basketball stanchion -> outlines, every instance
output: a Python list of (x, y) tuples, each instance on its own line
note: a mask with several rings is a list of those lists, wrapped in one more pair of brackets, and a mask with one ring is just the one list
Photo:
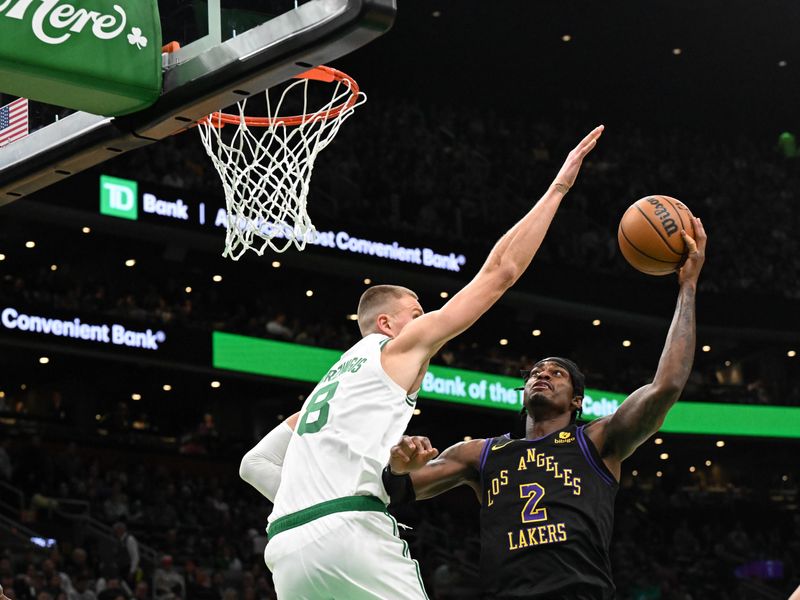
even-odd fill
[[(266, 117), (257, 117), (245, 115), (247, 99), (238, 102), (238, 114), (216, 112), (197, 122), (202, 142), (222, 181), (227, 208), (227, 230), (224, 256), (237, 260), (249, 249), (261, 256), (269, 248), (280, 253), (293, 246), (300, 250), (315, 240), (316, 232), (307, 209), (310, 180), (317, 155), (333, 140), (342, 124), (366, 98), (354, 79), (342, 72), (326, 66), (319, 66), (299, 75), (280, 92), (265, 90)], [(310, 86), (322, 83), (333, 87), (330, 99), (318, 108), (311, 108)], [(284, 116), (288, 105), (301, 109), (295, 115)], [(234, 126), (232, 134), (226, 133), (225, 126)]]

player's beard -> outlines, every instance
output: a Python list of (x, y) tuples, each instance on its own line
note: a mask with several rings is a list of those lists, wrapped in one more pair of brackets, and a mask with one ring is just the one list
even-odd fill
[(534, 416), (534, 412), (538, 409), (552, 406), (552, 400), (543, 393), (538, 391), (532, 393), (529, 395), (525, 405), (529, 415)]

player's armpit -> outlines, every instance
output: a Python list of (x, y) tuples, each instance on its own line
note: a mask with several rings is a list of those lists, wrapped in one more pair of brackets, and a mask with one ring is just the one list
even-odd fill
[(636, 390), (624, 401), (613, 415), (605, 418), (603, 422), (587, 426), (586, 433), (595, 445), (609, 468), (617, 475), (619, 471), (619, 464), (634, 452), (637, 448), (660, 428), (669, 409), (675, 402), (680, 394), (680, 389), (666, 388), (653, 384), (648, 384)]
[(448, 341), (463, 332), (478, 320), (503, 294), (516, 281), (511, 271), (499, 267), (495, 269), (483, 270), (466, 286), (449, 300), (441, 309), (427, 313), (407, 324), (396, 338), (386, 346), (382, 353), (381, 361), (384, 368), (394, 381), (403, 387), (411, 386), (418, 376), (420, 366), (428, 360)]
[(430, 498), (463, 484), (469, 485), (480, 495), (479, 468), (480, 456), (485, 440), (478, 439), (465, 442), (461, 442), (447, 449), (436, 458), (420, 469), (410, 474), (417, 500)]

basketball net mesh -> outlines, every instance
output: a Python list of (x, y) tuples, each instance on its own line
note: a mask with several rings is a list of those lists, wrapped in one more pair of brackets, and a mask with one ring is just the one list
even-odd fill
[[(316, 240), (317, 233), (307, 211), (309, 183), (317, 155), (333, 140), (342, 124), (367, 98), (349, 78), (336, 81), (331, 100), (316, 111), (309, 112), (309, 78), (302, 78), (288, 85), (280, 94), (275, 104), (270, 97), (269, 89), (266, 93), (267, 118), (245, 117), (246, 99), (237, 104), (239, 114), (235, 116), (235, 133), (226, 140), (222, 135), (226, 116), (230, 120), (233, 115), (214, 114), (197, 123), (201, 139), (222, 181), (226, 200), (227, 216), (226, 246), (222, 256), (237, 260), (249, 249), (262, 256), (267, 247), (282, 253), (292, 245), (303, 251), (307, 242)], [(282, 116), (285, 102), (294, 94), (302, 94), (302, 114), (295, 117)]]

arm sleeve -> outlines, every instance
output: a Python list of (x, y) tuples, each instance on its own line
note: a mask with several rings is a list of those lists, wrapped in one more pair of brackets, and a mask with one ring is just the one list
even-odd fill
[(243, 457), (239, 472), (241, 478), (254, 487), (263, 495), (273, 502), (281, 480), (281, 473), (284, 457), (292, 435), (292, 430), (285, 421), (270, 432), (253, 448)]

